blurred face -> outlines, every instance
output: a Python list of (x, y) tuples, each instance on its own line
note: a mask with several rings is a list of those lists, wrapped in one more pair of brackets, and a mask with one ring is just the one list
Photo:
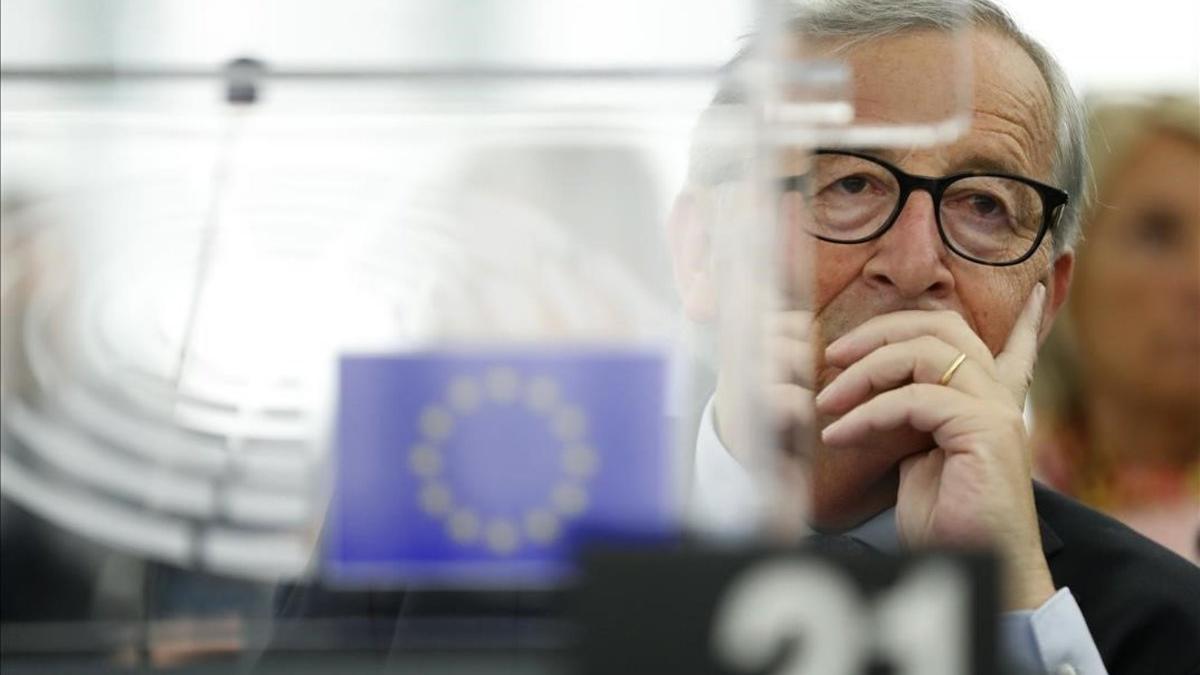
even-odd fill
[[(995, 354), (1001, 349), (1022, 307), (1039, 279), (1047, 280), (1049, 309), (1060, 304), (1070, 272), (1069, 256), (1055, 285), (1049, 237), (1031, 259), (1012, 267), (989, 267), (966, 260), (949, 251), (939, 238), (931, 197), (926, 192), (913, 192), (892, 228), (873, 242), (849, 245), (816, 242), (816, 275), (796, 265), (793, 291), (814, 309), (820, 336), (819, 348), (872, 317), (900, 310), (947, 310), (959, 314)], [(976, 32), (971, 38), (974, 89), (970, 132), (951, 145), (932, 148), (868, 151), (911, 173), (934, 176), (974, 170), (1000, 170), (1050, 183), (1053, 140), (1049, 124), (1049, 94), (1035, 63), (1015, 43), (989, 32)], [(861, 122), (893, 123), (899, 119), (942, 118), (949, 111), (921, 110), (922, 106), (944, 105), (939, 97), (922, 95), (938, 85), (939, 66), (948, 50), (948, 37), (938, 32), (914, 32), (870, 42), (844, 53), (854, 72), (857, 116)], [(875, 444), (856, 450), (816, 448), (811, 462), (814, 521), (833, 526), (851, 524), (890, 505), (895, 496), (896, 465), (904, 456), (933, 447), (927, 435), (912, 432), (881, 435)], [(827, 384), (838, 372), (818, 366), (818, 385)]]
[(1163, 408), (1200, 411), (1200, 143), (1168, 132), (1157, 132), (1147, 137), (1101, 188), (1096, 215), (1089, 224), (1085, 254), (1081, 259), (1072, 310), (1087, 382), (1100, 391)]

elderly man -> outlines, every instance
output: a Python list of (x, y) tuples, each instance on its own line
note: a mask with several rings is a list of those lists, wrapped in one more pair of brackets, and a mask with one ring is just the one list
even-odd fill
[[(1086, 180), (1078, 107), (1059, 67), (1002, 10), (986, 0), (968, 1), (973, 84), (970, 130), (948, 146), (897, 150), (823, 150), (809, 158), (780, 162), (802, 176), (782, 176), (781, 224), (786, 235), (811, 234), (815, 253), (810, 266), (791, 265), (788, 291), (799, 305), (775, 317), (774, 355), (781, 377), (766, 394), (783, 428), (819, 429), (819, 440), (783, 449), (781, 467), (797, 462), (807, 469), (811, 519), (818, 530), (844, 532), (878, 549), (987, 543), (1001, 554), (1005, 575), (1005, 642), (1009, 656), (1030, 670), (1073, 673), (1200, 673), (1200, 570), (1099, 514), (1032, 484), (1022, 405), (1038, 347), (1068, 292)], [(951, 2), (883, 3), (843, 0), (820, 3), (792, 26), (808, 50), (845, 60), (852, 69), (857, 121), (884, 125), (939, 104), (935, 95), (957, 10)], [(743, 466), (749, 434), (726, 378), (722, 378), (701, 422), (697, 451), (697, 507), (710, 515), (754, 500)], [(702, 207), (708, 186), (699, 178), (681, 195), (670, 223), (678, 283), (692, 317), (708, 321), (717, 308)]]

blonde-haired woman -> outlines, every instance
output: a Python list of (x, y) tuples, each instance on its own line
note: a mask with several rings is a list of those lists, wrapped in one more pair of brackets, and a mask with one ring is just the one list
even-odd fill
[(1163, 98), (1137, 101), (1098, 100), (1090, 105), (1089, 149), (1096, 176), (1096, 198), (1086, 219), (1085, 242), (1080, 247), (1070, 305), (1042, 352), (1033, 388), (1036, 466), (1045, 482), (1125, 521), (1130, 526), (1194, 562), (1200, 562), (1200, 105), (1195, 99)]

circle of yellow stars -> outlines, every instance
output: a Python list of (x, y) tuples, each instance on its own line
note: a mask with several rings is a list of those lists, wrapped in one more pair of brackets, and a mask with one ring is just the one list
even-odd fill
[[(523, 380), (514, 368), (499, 366), (488, 369), (482, 377), (456, 376), (448, 385), (444, 401), (426, 406), (418, 419), (419, 438), (408, 450), (409, 469), (422, 480), (417, 499), (422, 512), (442, 521), (451, 540), (463, 546), (482, 544), (495, 555), (513, 554), (525, 541), (549, 546), (561, 536), (565, 522), (581, 514), (588, 507), (588, 494), (584, 486), (599, 467), (599, 454), (586, 442), (587, 420), (581, 409), (561, 400), (557, 385), (551, 378), (540, 375)], [(554, 435), (561, 443), (560, 462), (561, 476), (550, 491), (549, 503), (525, 510), (517, 517), (487, 516), (458, 501), (452, 489), (443, 479), (444, 462), (440, 445), (450, 434), (458, 417), (472, 414), (486, 402), (504, 405), (520, 404), (547, 421)]]

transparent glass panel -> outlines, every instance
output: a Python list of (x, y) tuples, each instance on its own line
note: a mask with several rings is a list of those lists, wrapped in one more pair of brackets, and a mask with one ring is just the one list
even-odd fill
[[(814, 241), (792, 223), (809, 208), (782, 189), (784, 178), (806, 174), (816, 147), (911, 147), (946, 141), (961, 129), (969, 99), (964, 34), (953, 25), (932, 39), (922, 93), (887, 101), (887, 116), (864, 97), (876, 84), (855, 57), (868, 51), (810, 38), (792, 18), (764, 15), (762, 38), (727, 70), (664, 64), (624, 69), (340, 66), (247, 71), (255, 102), (230, 104), (213, 72), (171, 60), (163, 74), (149, 66), (123, 79), (96, 69), (27, 72), (3, 80), (3, 470), (5, 551), (22, 551), (18, 564), (62, 582), (38, 607), (6, 594), (5, 641), (127, 664), (171, 665), (215, 654), (252, 655), (270, 644), (392, 647), (423, 639), (400, 627), (360, 621), (363, 603), (395, 609), (412, 600), (395, 589), (558, 589), (571, 581), (573, 554), (588, 540), (640, 547), (690, 531), (720, 538), (792, 537), (809, 527), (808, 477), (817, 426), (806, 390), (814, 388), (821, 305)], [(316, 627), (274, 620), (295, 610), (300, 617), (337, 619)], [(72, 622), (64, 634), (43, 619)], [(455, 640), (480, 637), (456, 625)]]
[[(880, 475), (894, 469), (885, 458), (855, 457), (828, 451), (817, 442), (818, 431), (831, 420), (816, 415), (811, 397), (837, 373), (824, 363), (823, 346), (865, 319), (863, 307), (834, 301), (839, 248), (817, 243), (815, 222), (825, 219), (809, 190), (816, 190), (814, 150), (846, 149), (889, 156), (950, 143), (968, 128), (971, 106), (971, 31), (954, 4), (934, 23), (889, 23), (891, 15), (846, 17), (836, 3), (801, 2), (786, 10), (774, 5), (765, 8), (767, 29), (748, 43), (729, 69), (710, 108), (703, 115), (691, 153), (687, 203), (695, 210), (704, 246), (694, 245), (693, 264), (707, 271), (708, 304), (690, 298), (706, 317), (693, 325), (711, 331), (718, 383), (697, 444), (697, 488), (693, 503), (705, 530), (725, 536), (749, 533), (792, 541), (823, 515), (812, 510), (856, 504)], [(705, 423), (716, 452), (704, 453)], [(815, 502), (810, 487), (836, 485), (832, 495), (825, 486)]]

